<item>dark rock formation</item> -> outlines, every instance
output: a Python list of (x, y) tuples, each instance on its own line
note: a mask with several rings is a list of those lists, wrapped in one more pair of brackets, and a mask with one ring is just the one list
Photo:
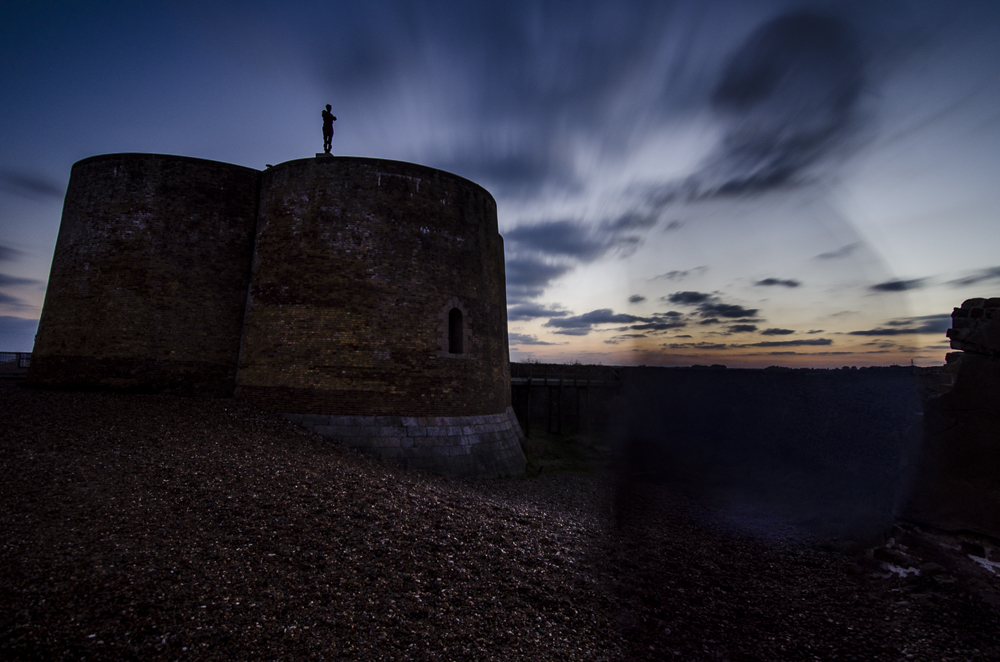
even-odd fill
[(968, 530), (992, 536), (1000, 536), (1000, 298), (967, 300), (952, 312), (953, 326), (948, 332), (952, 348), (960, 351), (948, 354), (941, 396), (928, 400), (925, 413), (923, 450), (914, 468), (912, 494), (902, 514), (908, 519), (951, 531)]

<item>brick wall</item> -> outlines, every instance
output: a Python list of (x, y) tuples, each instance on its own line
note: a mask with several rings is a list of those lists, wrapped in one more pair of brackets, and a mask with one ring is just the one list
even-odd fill
[(245, 167), (185, 157), (144, 154), (116, 154), (88, 158), (73, 165), (28, 382), (46, 386), (191, 393), (230, 394), (234, 383), (258, 199), (259, 172)]
[[(418, 165), (370, 159), (324, 157), (283, 163), (264, 172), (191, 158), (141, 154), (117, 154), (85, 159), (73, 167), (29, 379), (38, 386), (222, 395), (234, 394), (294, 419), (326, 417), (320, 433), (399, 463), (450, 475), (504, 475), (524, 472), (520, 429), (511, 409), (503, 246), (497, 230), (496, 203), (486, 190), (460, 177)], [(461, 311), (461, 329), (448, 323), (454, 309)], [(463, 342), (449, 344), (450, 333)]]
[[(286, 162), (263, 172), (254, 264), (248, 298), (237, 395), (276, 411), (332, 415), (405, 416), (466, 416), (504, 413), (510, 405), (503, 248), (497, 229), (495, 200), (483, 188), (455, 175), (413, 164), (372, 159), (327, 157)], [(464, 345), (461, 355), (447, 354), (447, 310), (454, 306), (463, 311)]]

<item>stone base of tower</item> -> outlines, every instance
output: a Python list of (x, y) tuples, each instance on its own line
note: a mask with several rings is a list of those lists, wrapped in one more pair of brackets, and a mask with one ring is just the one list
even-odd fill
[(399, 464), (439, 474), (457, 477), (492, 477), (524, 474), (526, 462), (521, 445), (523, 435), (512, 408), (501, 414), (447, 417), (359, 416), (295, 414), (282, 414), (286, 419), (311, 431)]

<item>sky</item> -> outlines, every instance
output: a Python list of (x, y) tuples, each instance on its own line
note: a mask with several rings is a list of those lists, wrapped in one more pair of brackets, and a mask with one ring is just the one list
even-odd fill
[(95, 154), (126, 152), (180, 154), (260, 168), (322, 151), (320, 110), (329, 102), (337, 119), (333, 153), (416, 162), (468, 177), (494, 194), (505, 247), (511, 359), (570, 363), (824, 367), (944, 363), (951, 309), (968, 298), (1000, 294), (1000, 2), (781, 2), (765, 0), (506, 2), (56, 2), (7, 0), (0, 10), (0, 351), (30, 351), (43, 299), (71, 164)]

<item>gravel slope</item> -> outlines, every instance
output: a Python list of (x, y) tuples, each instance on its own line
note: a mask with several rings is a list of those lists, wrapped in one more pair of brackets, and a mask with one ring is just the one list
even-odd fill
[[(880, 562), (809, 547), (779, 525), (753, 515), (726, 513), (663, 487), (644, 487), (621, 530), (611, 527), (608, 481), (600, 476), (562, 475), (492, 481), (455, 481), (397, 468), (333, 444), (241, 402), (170, 397), (33, 391), (0, 381), (0, 504), (0, 658), (49, 659), (603, 660), (608, 659), (759, 660), (782, 659), (935, 660), (1000, 659), (998, 585), (983, 564), (945, 565), (934, 575), (880, 578)], [(741, 516), (764, 526), (743, 526)]]

